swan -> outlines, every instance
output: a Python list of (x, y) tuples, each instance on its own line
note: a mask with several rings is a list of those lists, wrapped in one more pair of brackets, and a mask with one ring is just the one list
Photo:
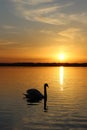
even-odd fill
[(46, 82), (44, 85), (44, 96), (39, 90), (32, 88), (33, 89), (28, 89), (26, 92), (26, 94), (24, 94), (27, 99), (27, 101), (32, 103), (37, 102), (38, 102), (43, 99), (44, 99), (46, 103), (47, 99), (47, 92), (46, 87), (47, 89), (48, 85)]

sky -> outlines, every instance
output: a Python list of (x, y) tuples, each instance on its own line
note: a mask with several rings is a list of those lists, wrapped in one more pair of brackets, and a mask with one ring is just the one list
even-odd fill
[[(61, 62), (87, 62), (87, 0), (34, 0), (0, 0), (0, 62)], [(60, 54), (64, 55), (64, 58), (59, 57)]]

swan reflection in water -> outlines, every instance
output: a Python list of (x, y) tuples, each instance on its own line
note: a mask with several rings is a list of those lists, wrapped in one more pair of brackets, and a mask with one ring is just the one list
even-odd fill
[(28, 103), (28, 105), (35, 105), (40, 102), (41, 102), (42, 99), (44, 99), (44, 110), (47, 110), (47, 89), (45, 89), (49, 86), (48, 85), (46, 82), (44, 85), (44, 96), (39, 90), (35, 89), (28, 89), (24, 95), (25, 95), (26, 100)]

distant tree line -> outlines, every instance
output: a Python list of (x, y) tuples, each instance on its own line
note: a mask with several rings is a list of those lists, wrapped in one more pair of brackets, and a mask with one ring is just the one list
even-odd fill
[(21, 63), (23, 62), (19, 63), (21, 62), (17, 63), (0, 63), (0, 66), (15, 66), (13, 67), (17, 66), (21, 67), (20, 66), (26, 67), (30, 66), (31, 67), (44, 67), (47, 66), (45, 67), (49, 66), (47, 67), (54, 66), (59, 66), (72, 67), (87, 67), (87, 63), (40, 63), (26, 62)]

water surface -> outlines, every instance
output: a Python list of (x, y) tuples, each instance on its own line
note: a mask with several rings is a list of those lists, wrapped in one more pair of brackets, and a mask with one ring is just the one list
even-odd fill
[[(87, 68), (81, 67), (0, 67), (0, 130), (87, 130)], [(31, 88), (35, 88), (39, 90), (43, 93), (43, 86), (46, 81), (49, 85), (49, 88), (47, 89), (48, 93), (48, 101), (47, 103), (48, 109), (45, 113), (44, 110), (43, 101), (40, 103), (36, 105), (28, 105), (28, 104), (24, 98), (23, 94), (27, 89)]]

